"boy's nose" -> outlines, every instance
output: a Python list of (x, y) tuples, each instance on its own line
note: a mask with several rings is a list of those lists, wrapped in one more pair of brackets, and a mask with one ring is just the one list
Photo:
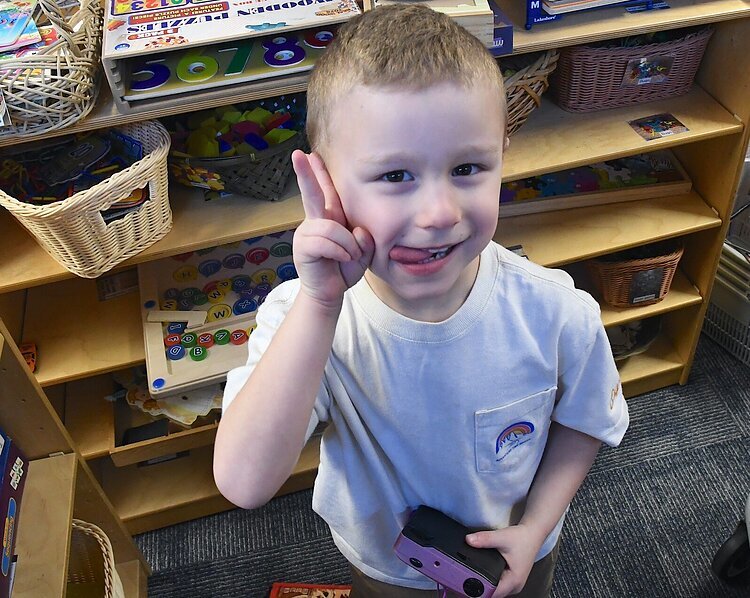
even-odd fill
[(429, 189), (424, 189), (425, 192), (419, 203), (419, 210), (415, 220), (416, 225), (422, 228), (448, 228), (458, 223), (461, 218), (461, 211), (456, 198), (453, 192), (445, 186), (434, 185)]

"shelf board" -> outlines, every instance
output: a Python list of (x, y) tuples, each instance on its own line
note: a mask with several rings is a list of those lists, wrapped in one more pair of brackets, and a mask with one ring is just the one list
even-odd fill
[(66, 587), (77, 463), (75, 453), (30, 461), (28, 475), (22, 498), (16, 547), (18, 562), (13, 593), (13, 598), (48, 596), (65, 596)]
[(111, 458), (115, 465), (122, 467), (151, 459), (157, 459), (167, 454), (171, 454), (202, 447), (214, 445), (218, 423), (209, 423), (178, 431), (159, 437), (139, 442), (132, 445), (118, 445), (111, 451)]
[[(186, 252), (212, 245), (217, 245), (294, 228), (302, 221), (304, 214), (296, 182), (291, 182), (283, 198), (275, 202), (256, 200), (240, 196), (231, 196), (205, 203), (199, 190), (174, 185), (170, 189), (170, 201), (173, 213), (173, 229), (163, 239), (118, 266), (118, 270), (143, 262)], [(0, 238), (0, 255), (5, 256), (0, 265), (0, 293), (69, 279), (75, 277), (45, 252), (6, 210), (0, 209), (0, 229), (5, 232)]]
[[(135, 534), (235, 507), (223, 497), (215, 485), (212, 468), (213, 446), (192, 450), (189, 456), (151, 466), (141, 467), (134, 466), (118, 468), (106, 460), (102, 465), (102, 484), (116, 511), (131, 533)], [(304, 448), (292, 475), (278, 494), (294, 491), (311, 486), (319, 463), (319, 449), (320, 437), (313, 437)]]
[(530, 260), (545, 266), (557, 266), (632, 247), (645, 243), (674, 237), (721, 226), (721, 220), (696, 192), (692, 191), (687, 194), (552, 212), (500, 219), (495, 240), (505, 246), (522, 245)]
[[(509, 148), (504, 157), (503, 180), (509, 181), (638, 153), (647, 152), (692, 142), (742, 132), (743, 124), (700, 87), (695, 84), (690, 92), (679, 97), (615, 109), (586, 113), (570, 113), (557, 106), (550, 98), (545, 96), (540, 107), (533, 112), (518, 133), (511, 138)], [(673, 114), (688, 128), (687, 132), (649, 141), (645, 140), (627, 124), (631, 120), (664, 112)]]
[(648, 33), (660, 30), (692, 26), (727, 20), (750, 15), (750, 4), (744, 0), (670, 0), (668, 10), (654, 10), (637, 13), (629, 13), (621, 5), (594, 10), (569, 13), (556, 21), (537, 24), (528, 32), (525, 28), (525, 3), (517, 0), (499, 0), (499, 5), (514, 24), (513, 39), (514, 53), (523, 53), (599, 41), (618, 37)]
[(119, 369), (143, 362), (145, 355), (138, 292), (99, 302), (95, 280), (77, 278), (30, 289), (28, 293), (25, 318), (24, 337), (36, 343), (38, 351), (37, 381), (44, 387)]
[[(580, 165), (742, 131), (743, 125), (699, 87), (694, 87), (690, 93), (679, 98), (632, 107), (589, 114), (573, 114), (565, 112), (547, 99), (512, 140), (504, 162), (504, 179), (508, 181)], [(235, 196), (205, 203), (199, 191), (176, 185), (170, 187), (170, 201), (173, 211), (173, 230), (160, 241), (117, 267), (122, 269), (136, 264), (209, 246), (232, 242), (246, 238), (294, 228), (302, 221), (304, 214), (296, 183), (292, 182), (280, 202), (268, 202)], [(0, 239), (0, 255), (9, 256), (0, 263), (0, 294), (74, 277), (46, 253), (6, 210), (0, 210), (0, 226), (5, 232)], [(659, 112), (672, 112), (690, 128), (689, 132), (649, 142), (642, 139), (627, 125), (627, 120)]]
[(305, 217), (296, 181), (291, 181), (281, 200), (274, 202), (253, 199), (235, 195), (206, 203), (197, 190), (177, 186), (170, 189), (170, 201), (173, 206), (173, 229), (166, 237), (121, 265), (123, 267), (191, 251), (213, 245), (219, 245), (295, 228)]
[(113, 404), (104, 398), (114, 391), (114, 383), (110, 373), (98, 376), (93, 376), (70, 382), (66, 384), (65, 415), (65, 427), (71, 435), (84, 459), (91, 459), (99, 457), (108, 456), (114, 445), (114, 413)]
[(635, 395), (672, 384), (678, 383), (683, 369), (687, 365), (679, 356), (670, 342), (662, 334), (643, 354), (635, 355), (618, 363), (618, 369), (626, 398)]
[(699, 292), (682, 272), (679, 268), (675, 274), (669, 291), (660, 302), (650, 305), (639, 307), (619, 308), (602, 304), (601, 311), (602, 320), (605, 327), (618, 325), (654, 316), (701, 303), (702, 298)]

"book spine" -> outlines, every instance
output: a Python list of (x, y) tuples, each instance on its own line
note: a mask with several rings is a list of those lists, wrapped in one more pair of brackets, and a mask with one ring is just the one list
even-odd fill
[(3, 535), (2, 553), (0, 557), (0, 598), (10, 598), (15, 542), (17, 535), (21, 499), (27, 476), (28, 460), (19, 449), (16, 443), (6, 437), (3, 449), (3, 457), (0, 461), (3, 465), (0, 492), (0, 521), (2, 521)]

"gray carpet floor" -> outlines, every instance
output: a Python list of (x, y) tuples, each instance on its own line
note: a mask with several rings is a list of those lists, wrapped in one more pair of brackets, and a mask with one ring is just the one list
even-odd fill
[[(574, 501), (565, 525), (553, 592), (553, 598), (642, 598), (737, 598), (750, 596), (750, 586), (726, 585), (711, 574), (710, 563), (716, 551), (731, 534), (744, 511), (750, 487), (750, 370), (703, 334), (688, 385), (662, 389), (630, 399), (631, 427), (619, 449), (604, 448)], [(215, 597), (266, 598), (273, 581), (349, 583), (349, 568), (332, 543), (327, 527), (310, 509), (311, 491), (304, 491), (275, 499), (256, 511), (235, 510), (140, 535), (135, 538), (154, 571), (148, 585), (150, 598)]]

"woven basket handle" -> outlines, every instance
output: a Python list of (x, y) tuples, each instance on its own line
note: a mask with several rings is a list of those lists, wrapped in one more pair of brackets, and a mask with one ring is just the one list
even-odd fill
[(54, 0), (37, 0), (42, 11), (52, 24), (59, 36), (62, 36), (68, 44), (68, 48), (77, 58), (81, 58), (80, 50), (73, 39), (74, 32), (69, 25), (65, 16), (58, 5)]

